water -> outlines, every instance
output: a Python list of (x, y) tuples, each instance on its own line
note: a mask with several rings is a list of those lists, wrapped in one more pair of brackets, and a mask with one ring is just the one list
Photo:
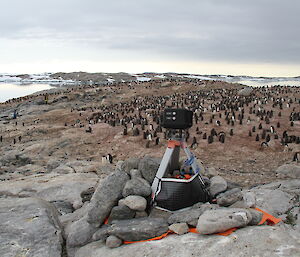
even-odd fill
[(24, 96), (32, 94), (39, 91), (50, 89), (54, 88), (48, 84), (36, 84), (38, 83), (32, 84), (20, 84), (4, 83), (0, 83), (0, 102), (4, 102), (10, 99)]
[(245, 85), (254, 87), (269, 86), (278, 86), (276, 85), (285, 86), (295, 86), (300, 87), (300, 80), (268, 80), (262, 79), (264, 80), (241, 80), (236, 82)]

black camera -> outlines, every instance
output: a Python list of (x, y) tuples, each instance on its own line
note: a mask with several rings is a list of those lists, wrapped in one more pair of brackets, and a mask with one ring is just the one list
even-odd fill
[(187, 129), (193, 126), (193, 112), (189, 110), (185, 109), (165, 109), (162, 115), (161, 116), (161, 126), (167, 129)]

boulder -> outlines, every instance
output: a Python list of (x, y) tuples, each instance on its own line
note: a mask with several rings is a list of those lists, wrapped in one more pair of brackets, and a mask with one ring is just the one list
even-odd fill
[(126, 159), (121, 165), (121, 170), (129, 174), (132, 169), (138, 169), (140, 160), (139, 158), (128, 158), (130, 159)]
[(127, 241), (137, 241), (144, 240), (159, 236), (167, 232), (168, 230), (168, 223), (164, 219), (154, 218), (141, 218), (137, 219), (117, 221), (113, 224), (111, 226), (108, 230), (108, 234), (116, 236), (121, 239)]
[(132, 257), (137, 256), (137, 252), (140, 256), (155, 257), (159, 256), (178, 257), (194, 256), (209, 257), (224, 256), (228, 257), (245, 256), (245, 257), (256, 256), (266, 257), (273, 256), (282, 256), (297, 257), (300, 255), (299, 240), (299, 234), (297, 234), (291, 229), (279, 226), (249, 226), (242, 229), (239, 229), (229, 236), (208, 236), (191, 233), (180, 235), (170, 235), (163, 239), (158, 241), (149, 241), (131, 244), (117, 248), (111, 249), (105, 246), (104, 242), (99, 241), (91, 243), (79, 249), (76, 253), (75, 257), (96, 257), (103, 256), (116, 257), (125, 256)]
[(106, 246), (110, 248), (114, 248), (118, 247), (122, 245), (122, 240), (118, 238), (115, 236), (112, 235), (110, 236), (106, 239)]
[(116, 171), (110, 175), (100, 182), (91, 200), (89, 210), (87, 214), (87, 221), (90, 223), (94, 223), (100, 226), (104, 221), (109, 214), (112, 208), (118, 201), (122, 195), (122, 190), (129, 178), (128, 174), (124, 172), (120, 171)]
[(146, 209), (147, 205), (147, 200), (144, 198), (140, 196), (136, 195), (130, 195), (125, 198), (120, 200), (119, 203), (120, 206), (125, 205), (131, 209), (131, 210), (140, 211), (144, 211)]
[(153, 181), (160, 164), (161, 160), (160, 158), (156, 158), (148, 156), (145, 156), (144, 158), (140, 160), (139, 164), (138, 169), (141, 173), (144, 179), (146, 179), (151, 185)]
[(221, 206), (229, 206), (238, 201), (243, 199), (243, 195), (242, 194), (241, 189), (237, 188), (234, 188), (218, 195), (216, 199), (217, 199), (217, 204)]
[(63, 247), (62, 228), (58, 219), (58, 213), (53, 205), (43, 200), (34, 198), (24, 198), (20, 199), (14, 198), (2, 199), (0, 201), (0, 256), (39, 256), (60, 257), (62, 253)]
[(168, 222), (169, 224), (180, 223), (186, 223), (191, 226), (196, 227), (199, 218), (205, 211), (210, 210), (214, 210), (220, 208), (218, 205), (210, 204), (201, 204), (200, 206), (196, 207), (196, 206), (191, 209), (186, 210), (178, 211), (173, 214), (168, 218)]
[(130, 175), (131, 179), (136, 178), (142, 178), (141, 172), (137, 169), (134, 169), (130, 170)]
[(142, 178), (137, 177), (127, 181), (124, 188), (122, 193), (123, 197), (126, 197), (130, 195), (137, 195), (145, 197), (148, 197), (151, 193), (151, 187), (148, 181)]
[(51, 202), (56, 208), (61, 215), (65, 215), (66, 214), (71, 213), (75, 210), (74, 209), (71, 203), (60, 200), (58, 201), (51, 201)]
[(238, 91), (238, 95), (241, 96), (250, 96), (252, 94), (253, 90), (253, 88), (249, 87), (245, 87), (247, 88), (244, 88)]
[(109, 223), (114, 220), (118, 220), (131, 219), (135, 217), (135, 211), (131, 210), (130, 208), (125, 205), (120, 205), (122, 206), (117, 206), (113, 207), (109, 216), (108, 221)]
[(280, 190), (289, 194), (296, 195), (300, 196), (300, 179), (290, 179), (288, 180), (282, 180), (275, 182), (274, 182), (267, 184), (257, 186), (252, 188), (253, 190), (258, 189), (265, 189), (272, 190), (276, 189)]
[(90, 201), (95, 191), (95, 189), (96, 188), (93, 187), (89, 188), (86, 190), (82, 192), (81, 191), (80, 197), (81, 195), (82, 201), (83, 203), (87, 201)]
[(276, 173), (278, 174), (282, 174), (287, 176), (291, 178), (300, 178), (300, 165), (294, 164), (284, 164), (276, 169)]
[(259, 224), (263, 216), (263, 213), (254, 209), (250, 208), (248, 209), (247, 209), (251, 214), (252, 218), (248, 225), (253, 225), (251, 226), (257, 225)]
[(52, 170), (53, 173), (64, 174), (75, 173), (74, 169), (73, 169), (70, 167), (66, 165), (62, 164), (63, 165), (60, 165), (56, 168)]
[(53, 173), (49, 174), (45, 174), (33, 175), (13, 180), (0, 182), (0, 197), (6, 196), (23, 197), (35, 197), (43, 199), (47, 201), (62, 201), (71, 203), (75, 209), (82, 206), (82, 200), (80, 194), (87, 189), (96, 185), (99, 179), (96, 174), (72, 173), (74, 174), (56, 174)]
[(175, 223), (169, 226), (169, 230), (170, 230), (179, 235), (182, 235), (188, 232), (189, 232), (189, 228), (187, 224), (185, 223)]
[(198, 219), (197, 230), (200, 234), (212, 234), (225, 231), (232, 228), (237, 228), (246, 226), (250, 222), (252, 218), (251, 214), (248, 210), (244, 209), (232, 208), (221, 208), (223, 209), (209, 210), (205, 211)]
[(227, 183), (225, 179), (220, 176), (215, 176), (211, 178), (210, 183), (211, 181), (210, 185), (209, 190), (212, 197), (214, 197), (218, 194), (225, 191), (227, 188)]

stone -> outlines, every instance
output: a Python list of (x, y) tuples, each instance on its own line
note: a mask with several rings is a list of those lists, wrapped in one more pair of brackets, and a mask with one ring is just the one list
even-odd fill
[(243, 256), (251, 257), (265, 256), (263, 257), (275, 256), (300, 257), (299, 238), (299, 234), (297, 234), (291, 229), (279, 226), (249, 226), (242, 229), (239, 229), (229, 236), (206, 236), (193, 233), (189, 233), (182, 235), (170, 235), (163, 239), (158, 241), (148, 241), (126, 245), (118, 248), (112, 249), (105, 246), (105, 242), (97, 241), (80, 248), (76, 253), (75, 257), (96, 257), (103, 256), (116, 257), (125, 256), (132, 257), (137, 256), (138, 252), (140, 256), (155, 257), (159, 256), (178, 257), (196, 256), (207, 257), (225, 256), (230, 257)]
[[(52, 173), (48, 174), (44, 174), (32, 175), (17, 179), (9, 181), (0, 181), (0, 197), (12, 196), (17, 197), (35, 197), (43, 199), (47, 201), (62, 201), (71, 203), (75, 208), (75, 204), (81, 207), (82, 203), (80, 194), (84, 191), (91, 187), (93, 187), (98, 183), (99, 177), (95, 174), (80, 173), (64, 174), (57, 174)], [(79, 202), (81, 205), (76, 204)]]
[(75, 173), (74, 169), (73, 169), (70, 167), (66, 165), (63, 164), (61, 165), (51, 171), (54, 173), (63, 174)]
[(295, 196), (300, 195), (300, 179), (290, 179), (286, 180), (282, 180), (275, 182), (273, 182), (268, 184), (260, 185), (252, 188), (255, 190), (256, 189), (265, 189), (272, 190), (277, 189), (287, 193), (295, 195)]
[(71, 213), (75, 210), (74, 209), (71, 203), (60, 200), (58, 201), (51, 201), (51, 202), (56, 208), (61, 215), (65, 215), (66, 214)]
[(160, 158), (156, 158), (148, 156), (145, 156), (144, 158), (140, 160), (139, 164), (138, 169), (141, 173), (144, 179), (146, 179), (151, 185), (153, 181), (160, 164), (161, 160)]
[(168, 218), (168, 222), (169, 224), (180, 223), (186, 223), (191, 226), (196, 227), (198, 222), (199, 217), (207, 210), (214, 210), (220, 208), (218, 205), (210, 204), (201, 204), (200, 206), (196, 207), (196, 206), (191, 209), (186, 210), (182, 210), (178, 211), (173, 214)]
[(93, 234), (92, 239), (94, 241), (102, 240), (106, 240), (109, 236), (108, 231), (110, 227), (109, 225), (104, 225), (100, 228)]
[(126, 220), (117, 221), (111, 225), (111, 226), (108, 230), (108, 235), (114, 235), (123, 240), (128, 241), (137, 241), (144, 240), (159, 236), (167, 232), (168, 230), (168, 223), (164, 219), (156, 218), (142, 218), (138, 219)]
[(219, 172), (215, 169), (217, 168), (211, 167), (210, 167), (206, 169), (204, 173), (204, 175), (208, 176), (209, 177), (218, 176), (219, 174)]
[(121, 165), (121, 170), (129, 174), (132, 169), (138, 169), (140, 160), (139, 158), (128, 158), (130, 159), (126, 159)]
[(123, 197), (126, 197), (130, 195), (137, 195), (145, 197), (148, 197), (151, 193), (151, 187), (148, 181), (142, 178), (140, 178), (136, 177), (136, 178), (129, 180), (126, 183), (122, 193)]
[(300, 178), (300, 165), (294, 164), (284, 164), (276, 169), (276, 173), (279, 174), (286, 175), (287, 177), (294, 178)]
[(118, 247), (122, 245), (122, 240), (118, 238), (115, 236), (112, 235), (110, 236), (106, 239), (106, 246), (110, 248), (114, 248)]
[(131, 195), (119, 201), (119, 205), (125, 205), (131, 209), (131, 210), (140, 211), (144, 211), (146, 209), (147, 205), (147, 200), (144, 198), (140, 196), (136, 195)]
[(33, 198), (2, 198), (0, 201), (0, 256), (31, 256), (60, 257), (62, 252), (63, 246), (62, 228), (58, 219), (58, 213), (55, 207), (51, 204), (41, 199)]
[(59, 215), (59, 219), (63, 227), (67, 226), (67, 224), (74, 222), (78, 220), (79, 220), (85, 216), (87, 212), (89, 207), (89, 203), (87, 202), (85, 202), (81, 208), (75, 210), (74, 212), (65, 214), (60, 216)]
[(89, 189), (83, 191), (83, 193), (82, 191), (80, 195), (82, 199), (82, 201), (83, 203), (87, 201), (90, 201), (95, 191), (95, 188), (93, 187), (92, 187), (88, 188)]
[(212, 197), (214, 197), (218, 194), (224, 192), (227, 188), (227, 183), (225, 179), (224, 179), (220, 176), (215, 176), (211, 178), (210, 183), (211, 181), (210, 185), (209, 190)]
[(148, 217), (148, 215), (146, 211), (136, 211), (135, 216), (135, 218), (141, 218)]
[(255, 194), (253, 192), (249, 191), (244, 191), (242, 192), (243, 196), (243, 200), (245, 204), (245, 207), (248, 208), (254, 208), (256, 205), (256, 201)]
[(251, 214), (252, 218), (250, 222), (249, 221), (248, 225), (253, 226), (254, 226), (259, 224), (263, 216), (263, 213), (254, 209), (250, 208), (248, 209), (247, 209)]
[(223, 209), (209, 210), (205, 211), (198, 219), (197, 227), (197, 231), (201, 234), (212, 234), (225, 231), (232, 228), (237, 228), (246, 226), (250, 222), (252, 218), (251, 213), (245, 209), (231, 208), (221, 208)]
[(95, 224), (91, 224), (87, 221), (87, 217), (85, 215), (84, 217), (66, 226), (66, 227), (65, 231), (67, 240), (66, 238), (67, 247), (70, 248), (81, 246), (82, 246), (90, 242), (94, 233), (96, 232), (97, 228)]
[(266, 189), (258, 189), (252, 188), (254, 189), (249, 190), (255, 194), (256, 202), (256, 206), (264, 211), (268, 212), (269, 213), (274, 216), (278, 216), (283, 214), (293, 207), (296, 201), (296, 199), (294, 195), (290, 194), (287, 193), (277, 189), (272, 190)]
[(131, 179), (136, 178), (142, 178), (141, 172), (137, 169), (134, 169), (130, 170), (130, 175)]
[(114, 220), (118, 220), (131, 219), (135, 217), (135, 211), (131, 210), (130, 208), (125, 205), (120, 205), (122, 206), (117, 206), (113, 207), (109, 216), (108, 221), (110, 223)]
[(122, 195), (122, 190), (129, 177), (125, 172), (120, 171), (116, 171), (110, 175), (100, 182), (96, 189), (95, 193), (94, 193), (90, 202), (90, 208), (87, 214), (87, 221), (90, 223), (94, 223), (100, 226), (104, 221), (109, 214), (112, 208), (118, 201)]
[(229, 206), (238, 201), (243, 199), (243, 196), (241, 192), (241, 189), (237, 188), (234, 188), (218, 195), (216, 199), (217, 199), (217, 204), (221, 206)]
[(189, 228), (187, 224), (185, 223), (175, 223), (169, 226), (169, 230), (170, 230), (179, 235), (182, 235), (189, 232)]

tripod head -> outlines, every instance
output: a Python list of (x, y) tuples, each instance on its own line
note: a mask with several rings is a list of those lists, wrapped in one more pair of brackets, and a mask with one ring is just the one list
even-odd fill
[(188, 129), (167, 129), (166, 132), (166, 138), (169, 140), (173, 140), (183, 142), (187, 141), (186, 140), (186, 138), (188, 134)]

